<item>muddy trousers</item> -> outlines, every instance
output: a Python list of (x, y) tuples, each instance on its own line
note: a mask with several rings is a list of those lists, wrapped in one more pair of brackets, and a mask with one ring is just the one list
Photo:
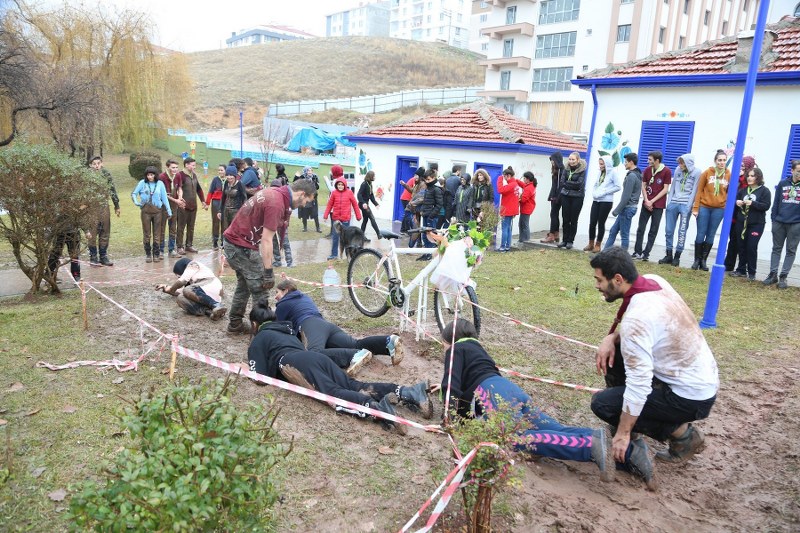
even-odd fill
[[(188, 210), (179, 208), (177, 215), (177, 235), (176, 242), (178, 248), (192, 247), (193, 241), (197, 210)], [(184, 232), (185, 234), (185, 243), (184, 240)]]
[(218, 217), (218, 215), (220, 212), (220, 208), (221, 200), (212, 200), (211, 204), (212, 230), (212, 243), (216, 248), (219, 244), (220, 235), (221, 221)]
[(248, 301), (251, 297), (254, 303), (263, 297), (268, 297), (268, 291), (263, 287), (264, 279), (264, 266), (259, 251), (238, 246), (229, 242), (225, 242), (224, 249), (225, 255), (229, 265), (236, 272), (237, 282), (229, 311), (230, 324), (236, 325), (241, 323), (244, 316)]
[(72, 275), (76, 280), (80, 279), (80, 265), (79, 261), (80, 243), (80, 234), (78, 230), (71, 230), (60, 233), (56, 238), (54, 246), (48, 259), (48, 268), (50, 272), (56, 273), (59, 266), (59, 260), (64, 247), (66, 244), (70, 259), (70, 271)]
[(98, 247), (102, 250), (106, 250), (109, 244), (110, 228), (110, 224), (111, 220), (110, 215), (110, 208), (106, 202), (106, 205), (99, 210), (96, 220), (91, 222), (90, 229), (92, 235), (90, 239), (88, 239), (88, 246), (94, 248)]
[[(177, 219), (177, 214), (173, 212), (173, 216), (170, 217), (167, 212), (166, 208), (162, 207), (162, 212), (160, 228), (160, 248), (162, 256), (165, 250), (165, 244), (168, 244), (168, 252), (174, 252), (175, 250)], [(167, 228), (169, 228), (168, 239), (167, 238)]]
[(526, 439), (515, 446), (517, 450), (530, 452), (536, 455), (558, 459), (586, 462), (591, 461), (592, 428), (565, 426), (532, 405), (530, 397), (516, 384), (501, 376), (493, 376), (483, 380), (474, 392), (474, 398), (481, 403), (483, 413), (491, 409), (497, 409), (500, 402), (517, 410), (516, 417), (525, 419), (531, 427), (523, 432)]
[(319, 352), (326, 348), (324, 353), (333, 360), (336, 365), (342, 368), (347, 368), (354, 354), (361, 349), (366, 349), (376, 355), (389, 355), (388, 345), (388, 337), (383, 335), (366, 337), (362, 339), (356, 339), (347, 334), (337, 326), (319, 317), (310, 317), (303, 321), (300, 327), (301, 332), (305, 335), (308, 350)]
[(143, 234), (143, 243), (145, 254), (148, 255), (159, 256), (161, 248), (161, 224), (162, 208), (157, 207), (150, 203), (146, 203), (141, 208), (141, 219)]
[(202, 316), (206, 314), (211, 310), (218, 305), (218, 302), (205, 293), (200, 284), (194, 284), (185, 287), (178, 292), (177, 299), (177, 305), (188, 314), (198, 316)]
[[(674, 393), (668, 384), (654, 378), (651, 392), (646, 401), (644, 407), (633, 428), (633, 432), (642, 433), (662, 442), (666, 441), (675, 430), (683, 424), (708, 417), (717, 396), (704, 400), (692, 400), (683, 398)], [(605, 380), (608, 388), (594, 394), (591, 401), (591, 408), (595, 415), (614, 427), (618, 426), (622, 411), (625, 388), (625, 374), (623, 358), (618, 345), (613, 365), (606, 373)]]

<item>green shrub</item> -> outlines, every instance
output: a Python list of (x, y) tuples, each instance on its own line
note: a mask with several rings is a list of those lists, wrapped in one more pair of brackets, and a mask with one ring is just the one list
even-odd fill
[(271, 472), (277, 463), (290, 452), (292, 446), (280, 441), (273, 427), (278, 412), (271, 399), (266, 407), (253, 405), (243, 408), (232, 403), (230, 380), (218, 380), (197, 385), (176, 385), (161, 393), (148, 392), (124, 411), (121, 419), (134, 443), (119, 453), (102, 471), (106, 479), (104, 483), (85, 482), (71, 502), (69, 516), (74, 530), (119, 531), (237, 531), (274, 529), (274, 513), (271, 508), (279, 496)]
[(161, 158), (158, 154), (149, 152), (135, 152), (130, 155), (130, 160), (128, 168), (130, 176), (139, 181), (144, 178), (145, 170), (148, 166), (155, 166), (161, 173), (162, 169)]

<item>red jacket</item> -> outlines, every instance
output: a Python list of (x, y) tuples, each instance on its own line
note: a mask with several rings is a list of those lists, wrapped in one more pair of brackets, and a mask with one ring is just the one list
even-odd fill
[(524, 188), (520, 200), (520, 213), (523, 215), (531, 215), (536, 206), (536, 188), (531, 181), (526, 186), (524, 182), (520, 182)]
[(520, 206), (517, 194), (517, 188), (522, 187), (522, 183), (512, 177), (508, 179), (507, 184), (503, 185), (503, 177), (501, 174), (497, 179), (497, 191), (501, 194), (500, 209), (500, 216), (514, 216), (518, 215)]
[[(350, 222), (351, 218), (351, 212), (355, 212), (357, 220), (361, 220), (361, 214), (358, 203), (352, 191), (347, 187), (347, 183), (344, 177), (337, 177), (334, 183), (334, 189), (331, 193), (323, 217), (326, 221), (332, 210), (331, 220), (335, 221)], [(342, 183), (346, 186), (342, 192), (336, 186), (338, 183)]]
[(412, 192), (408, 189), (413, 189), (416, 182), (416, 175), (411, 178), (406, 182), (406, 186), (401, 194), (400, 199), (402, 201), (410, 201), (412, 198)]

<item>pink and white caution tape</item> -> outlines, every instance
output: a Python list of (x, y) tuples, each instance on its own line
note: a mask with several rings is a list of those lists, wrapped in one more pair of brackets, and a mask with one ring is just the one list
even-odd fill
[(361, 412), (396, 423), (402, 424), (429, 432), (445, 433), (440, 425), (425, 425), (369, 408), (368, 407), (323, 394), (317, 391), (265, 376), (252, 371), (242, 369), (239, 365), (225, 362), (178, 345), (173, 347), (177, 353), (186, 357), (223, 370), (229, 372), (239, 374), (260, 382), (322, 401), (332, 406), (339, 405), (349, 409)]
[(302, 280), (287, 276), (285, 272), (282, 272), (281, 275), (282, 279), (286, 279), (294, 282), (306, 285), (317, 287), (324, 287), (353, 288), (361, 288), (365, 286), (362, 284), (329, 284)]
[(539, 382), (551, 384), (555, 385), (593, 393), (601, 391), (603, 389), (589, 387), (589, 386), (580, 385), (543, 378), (528, 375), (515, 371), (499, 367), (498, 370), (509, 375)]
[(85, 366), (97, 366), (101, 370), (106, 370), (113, 368), (119, 372), (134, 371), (138, 371), (138, 366), (154, 349), (159, 342), (162, 341), (158, 353), (162, 352), (166, 344), (166, 340), (163, 336), (155, 340), (148, 349), (137, 358), (132, 360), (120, 360), (115, 358), (110, 360), (98, 361), (89, 360), (75, 361), (60, 365), (53, 364), (42, 361), (36, 363), (36, 368), (46, 368), (52, 371), (56, 371), (68, 369), (72, 369)]
[(154, 326), (138, 316), (95, 287), (91, 284), (87, 284), (88, 288), (94, 291), (102, 297), (107, 300), (127, 314), (133, 318), (138, 322), (163, 337), (168, 337), (169, 335), (161, 331)]

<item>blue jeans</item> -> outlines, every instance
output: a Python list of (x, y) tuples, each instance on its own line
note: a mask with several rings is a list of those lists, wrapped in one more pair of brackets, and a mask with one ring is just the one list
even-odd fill
[(609, 231), (608, 238), (604, 247), (605, 250), (614, 246), (617, 234), (620, 234), (621, 240), (621, 247), (627, 251), (629, 246), (629, 237), (632, 220), (637, 211), (638, 207), (634, 206), (630, 206), (623, 209), (623, 210), (617, 218)]
[(700, 206), (697, 218), (697, 234), (695, 242), (701, 243), (705, 242), (711, 244), (714, 242), (714, 238), (717, 230), (724, 217), (724, 208), (711, 208)]
[(510, 249), (511, 245), (512, 234), (513, 216), (505, 216), (502, 218), (501, 229), (501, 240), (500, 249)]
[[(331, 236), (332, 245), (330, 257), (334, 258), (338, 257), (339, 240), (340, 238), (339, 232), (334, 229), (332, 232), (332, 238)], [(351, 222), (340, 221), (343, 228), (349, 227)]]
[(677, 253), (681, 253), (684, 249), (685, 243), (685, 239), (691, 212), (691, 205), (672, 202), (667, 205), (665, 212), (666, 224), (665, 236), (666, 244), (666, 249), (670, 252), (673, 248), (673, 238), (676, 224), (680, 216), (680, 222), (678, 226), (678, 233), (677, 244), (675, 249)]
[[(439, 216), (428, 216), (423, 218), (423, 226), (431, 228), (437, 228), (438, 226)], [(424, 232), (421, 235), (423, 247), (428, 248), (435, 248), (438, 246), (436, 244), (428, 240), (427, 236)]]
[(531, 398), (514, 383), (501, 376), (492, 376), (482, 381), (475, 391), (475, 398), (481, 400), (484, 413), (489, 409), (497, 409), (499, 398), (507, 406), (518, 409), (517, 417), (526, 418), (531, 427), (521, 435), (521, 441), (514, 447), (520, 451), (527, 451), (539, 455), (556, 459), (586, 462), (591, 461), (592, 428), (572, 427), (563, 425), (531, 404)]

